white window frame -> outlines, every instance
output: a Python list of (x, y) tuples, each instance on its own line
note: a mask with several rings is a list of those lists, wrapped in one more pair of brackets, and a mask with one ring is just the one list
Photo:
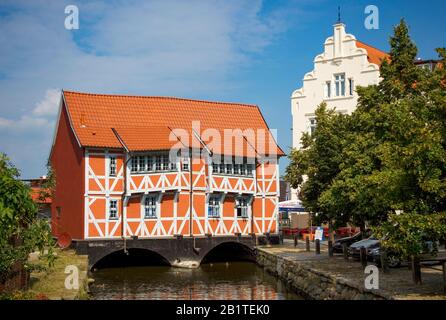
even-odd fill
[(131, 173), (138, 173), (138, 158), (139, 157), (135, 156), (131, 158), (130, 165)]
[(142, 156), (142, 155), (137, 157), (138, 159), (138, 172), (146, 172), (147, 170), (147, 161), (146, 156)]
[(313, 135), (317, 125), (316, 118), (315, 116), (311, 117), (308, 117), (308, 133), (311, 135)]
[[(235, 217), (239, 219), (248, 219), (249, 217), (250, 204), (250, 200), (249, 197), (243, 196), (239, 196), (235, 198)], [(239, 216), (238, 214), (240, 208), (241, 215)]]
[(118, 212), (119, 214), (118, 207), (118, 200), (116, 199), (109, 199), (108, 204), (108, 219), (111, 220), (118, 220), (119, 218)]
[(156, 155), (155, 158), (155, 170), (153, 170), (158, 172), (163, 170), (162, 169), (163, 160), (161, 155)]
[[(210, 218), (219, 218), (221, 215), (221, 208), (222, 206), (221, 201), (221, 197), (222, 196), (213, 194), (214, 195), (209, 195), (208, 204), (207, 216)], [(212, 215), (211, 213), (212, 211)]]
[(189, 159), (190, 161), (189, 157), (182, 157), (181, 163), (181, 167), (182, 171), (187, 172), (191, 171), (190, 170), (190, 168), (189, 165), (190, 167)]
[(324, 94), (325, 98), (331, 98), (331, 81), (326, 81), (324, 85)]
[(350, 96), (353, 96), (354, 94), (355, 87), (355, 83), (353, 78), (349, 78), (349, 92)]
[(113, 177), (117, 176), (117, 161), (116, 156), (110, 156), (109, 159), (109, 176), (113, 176)]
[[(142, 214), (144, 219), (147, 220), (153, 219), (157, 219), (159, 214), (159, 202), (158, 204), (159, 195), (155, 194), (148, 194), (143, 197), (142, 204)], [(147, 215), (148, 209), (154, 210), (154, 214), (150, 215)], [(153, 199), (153, 203), (149, 204), (147, 202)]]
[(346, 78), (345, 73), (339, 73), (341, 74), (336, 74), (334, 75), (335, 81), (335, 93), (336, 97), (341, 97), (345, 96), (346, 92)]
[(149, 155), (146, 158), (146, 168), (147, 172), (153, 172), (154, 170), (154, 161), (153, 156)]

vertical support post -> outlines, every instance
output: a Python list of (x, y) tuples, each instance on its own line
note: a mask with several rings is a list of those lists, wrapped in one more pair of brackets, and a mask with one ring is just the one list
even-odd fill
[(387, 252), (382, 247), (380, 250), (380, 261), (382, 269), (382, 270), (384, 273), (388, 273), (389, 269), (388, 267)]
[(310, 240), (308, 236), (306, 239), (306, 251), (309, 252), (310, 252)]
[(316, 254), (319, 255), (320, 253), (320, 241), (321, 240), (317, 239), (315, 241)]
[(420, 261), (418, 257), (416, 257), (412, 256), (411, 261), (412, 277), (415, 284), (420, 284), (422, 283), (421, 276), (421, 270)]
[(342, 246), (344, 260), (348, 260), (349, 256), (348, 255), (348, 247), (346, 243), (343, 243)]
[(297, 247), (298, 243), (298, 235), (296, 234), (294, 234), (294, 247)]
[(328, 243), (328, 249), (329, 257), (333, 257), (333, 244), (332, 240), (329, 240)]
[(446, 295), (446, 261), (443, 261), (442, 265), (443, 269), (443, 290)]
[(365, 247), (361, 247), (360, 250), (360, 260), (363, 267), (366, 267), (367, 265), (367, 254), (366, 249)]

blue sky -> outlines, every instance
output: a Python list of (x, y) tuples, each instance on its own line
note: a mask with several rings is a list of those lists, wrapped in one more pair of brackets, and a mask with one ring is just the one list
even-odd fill
[[(89, 92), (176, 96), (190, 98), (251, 103), (260, 106), (270, 127), (278, 129), (279, 144), (288, 152), (291, 144), (291, 128), (290, 99), (291, 92), (300, 87), (304, 74), (312, 70), (314, 56), (322, 52), (323, 41), (332, 34), (332, 26), (337, 18), (337, 5), (342, 7), (342, 20), (347, 26), (347, 31), (362, 41), (384, 50), (388, 50), (388, 39), (392, 32), (392, 28), (404, 16), (411, 29), (411, 34), (419, 49), (419, 56), (423, 58), (436, 58), (434, 48), (446, 45), (446, 33), (442, 32), (446, 3), (442, 1), (359, 1), (348, 0), (242, 1), (192, 0), (154, 1), (124, 0), (102, 1), (43, 1), (1, 0), (0, 8), (0, 151), (7, 153), (21, 171), (24, 178), (36, 177), (44, 174), (55, 122), (60, 88)], [(364, 26), (364, 8), (372, 3), (380, 9), (380, 30), (367, 30)], [(69, 31), (64, 28), (65, 8), (69, 4), (78, 5), (80, 17), (80, 30)], [(287, 163), (284, 158), (281, 162), (282, 173)]]

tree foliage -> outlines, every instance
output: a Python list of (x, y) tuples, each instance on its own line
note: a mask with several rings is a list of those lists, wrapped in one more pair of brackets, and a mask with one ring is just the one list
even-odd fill
[[(321, 212), (324, 217), (329, 217), (342, 223), (348, 221), (363, 228), (367, 225), (377, 226), (387, 221), (388, 215), (400, 209), (416, 218), (428, 214), (435, 214), (446, 210), (446, 74), (444, 66), (446, 55), (446, 49), (437, 49), (443, 63), (433, 71), (418, 68), (415, 64), (417, 48), (410, 38), (407, 26), (403, 20), (395, 29), (390, 41), (391, 49), (387, 60), (383, 61), (381, 68), (382, 81), (378, 84), (356, 89), (359, 96), (357, 109), (350, 116), (337, 116), (325, 107), (319, 108), (316, 119), (317, 127), (314, 136), (303, 135), (304, 149), (293, 151), (290, 156), (291, 160), (290, 166), (287, 170), (287, 177), (293, 186), (301, 188), (300, 196), (305, 206), (312, 212)], [(431, 218), (418, 218), (418, 227), (424, 224), (429, 225)]]
[(5, 278), (16, 263), (27, 263), (28, 254), (36, 250), (49, 250), (45, 257), (50, 261), (53, 258), (52, 251), (53, 242), (49, 226), (46, 221), (37, 219), (37, 207), (31, 198), (29, 185), (28, 186), (18, 179), (19, 172), (4, 154), (0, 154), (0, 281)]
[[(389, 215), (389, 219), (383, 223), (380, 227), (374, 229), (375, 234), (382, 239), (382, 245), (398, 256), (409, 258), (413, 256), (418, 256), (424, 253), (438, 253), (438, 242), (444, 240), (446, 236), (446, 213), (424, 214), (408, 213), (398, 215), (394, 214)], [(432, 251), (426, 246), (430, 241), (432, 244)]]

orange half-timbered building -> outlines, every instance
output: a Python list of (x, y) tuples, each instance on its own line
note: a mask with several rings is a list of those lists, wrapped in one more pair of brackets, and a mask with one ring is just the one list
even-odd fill
[(63, 91), (50, 159), (51, 164), (56, 173), (56, 188), (52, 205), (52, 229), (55, 237), (67, 232), (73, 239), (84, 240), (134, 238), (167, 238), (181, 235), (186, 237), (277, 234), (278, 230), (279, 157), (284, 155), (283, 151), (279, 148), (258, 107), (254, 105), (202, 101), (174, 98), (93, 94)]

